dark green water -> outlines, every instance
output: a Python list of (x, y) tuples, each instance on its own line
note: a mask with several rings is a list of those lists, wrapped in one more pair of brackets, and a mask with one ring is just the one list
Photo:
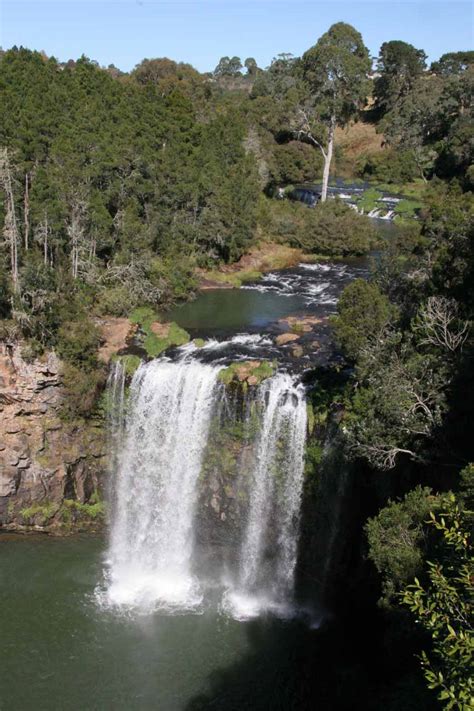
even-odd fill
[(315, 634), (301, 623), (265, 620), (240, 623), (218, 613), (215, 605), (200, 615), (165, 616), (155, 615), (127, 619), (100, 609), (95, 601), (94, 590), (102, 574), (104, 543), (100, 538), (80, 537), (65, 539), (0, 536), (0, 710), (7, 711), (156, 709), (160, 711), (194, 711), (198, 709), (290, 709), (298, 694), (298, 680), (306, 655), (305, 646)]
[(226, 289), (206, 291), (200, 294), (196, 300), (178, 306), (167, 314), (167, 318), (176, 322), (185, 329), (203, 329), (207, 331), (224, 332), (261, 329), (280, 318), (292, 313), (305, 313), (308, 309), (304, 299), (300, 296), (284, 296), (269, 292), (265, 294), (255, 290)]

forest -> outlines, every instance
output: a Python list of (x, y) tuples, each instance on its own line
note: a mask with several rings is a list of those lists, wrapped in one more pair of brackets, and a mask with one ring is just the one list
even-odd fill
[[(366, 641), (362, 653), (368, 664), (379, 655), (389, 655), (391, 667), (383, 681), (367, 681), (361, 698), (375, 698), (373, 709), (470, 709), (474, 705), (472, 602), (474, 572), (472, 550), (474, 511), (473, 393), (474, 243), (474, 125), (473, 121), (474, 51), (446, 53), (428, 67), (425, 51), (400, 40), (385, 41), (373, 63), (359, 31), (343, 22), (334, 25), (300, 57), (280, 53), (267, 68), (259, 68), (253, 58), (222, 57), (213, 72), (201, 74), (190, 65), (163, 58), (145, 59), (128, 74), (83, 56), (65, 63), (21, 46), (0, 52), (0, 221), (3, 239), (0, 257), (0, 338), (7, 344), (21, 341), (30, 360), (53, 349), (64, 362), (63, 379), (70, 396), (64, 418), (89, 420), (96, 407), (108, 375), (97, 357), (100, 340), (97, 318), (128, 316), (140, 306), (162, 311), (197, 294), (200, 275), (231, 265), (258, 246), (277, 243), (327, 258), (375, 253), (369, 280), (357, 279), (345, 288), (332, 319), (332, 333), (344, 363), (322, 378), (326, 411), (343, 411), (338, 433), (362, 491), (352, 530), (355, 541), (339, 572), (338, 604), (343, 619), (366, 618)], [(397, 236), (380, 241), (369, 218), (326, 196), (334, 177), (371, 184), (365, 198), (382, 187), (404, 195), (405, 212), (396, 214)], [(321, 201), (314, 209), (280, 198), (301, 182), (321, 184)], [(348, 622), (347, 636), (360, 635), (362, 625)]]

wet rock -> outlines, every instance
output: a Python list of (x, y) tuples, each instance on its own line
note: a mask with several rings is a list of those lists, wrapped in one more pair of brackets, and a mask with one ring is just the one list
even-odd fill
[(275, 340), (277, 345), (280, 346), (285, 345), (289, 343), (299, 339), (300, 335), (293, 333), (285, 333), (277, 336)]

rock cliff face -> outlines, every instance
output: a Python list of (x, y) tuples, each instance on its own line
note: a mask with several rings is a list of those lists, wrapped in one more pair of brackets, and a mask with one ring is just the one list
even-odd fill
[(103, 512), (100, 494), (105, 466), (105, 439), (102, 423), (63, 422), (59, 415), (64, 393), (61, 381), (61, 363), (55, 354), (49, 353), (29, 363), (23, 358), (20, 345), (12, 346), (2, 343), (0, 347), (0, 527), (9, 530), (44, 530), (62, 532), (79, 528), (94, 528), (100, 524)]

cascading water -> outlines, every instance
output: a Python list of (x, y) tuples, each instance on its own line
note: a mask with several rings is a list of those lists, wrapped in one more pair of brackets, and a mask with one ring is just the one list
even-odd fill
[(304, 449), (306, 429), (306, 404), (303, 386), (295, 386), (293, 379), (287, 374), (278, 374), (262, 383), (258, 395), (258, 403), (261, 413), (261, 428), (255, 444), (255, 464), (250, 484), (248, 518), (240, 553), (240, 568), (237, 582), (227, 594), (225, 604), (236, 617), (252, 617), (267, 609), (280, 614), (288, 614), (290, 610), (296, 563), (304, 464)]
[(141, 366), (132, 379), (123, 447), (116, 476), (116, 490), (109, 555), (109, 578), (106, 594), (108, 603), (146, 609), (160, 608), (172, 610), (193, 608), (201, 602), (199, 586), (192, 573), (193, 528), (198, 482), (216, 391), (218, 367), (186, 359), (176, 362), (157, 360)]
[[(112, 363), (107, 383), (108, 416), (107, 421), (109, 469), (112, 476), (118, 467), (118, 460), (120, 449), (120, 443), (123, 432), (125, 408), (125, 370), (121, 362), (118, 360)], [(109, 490), (109, 499), (114, 494)]]

